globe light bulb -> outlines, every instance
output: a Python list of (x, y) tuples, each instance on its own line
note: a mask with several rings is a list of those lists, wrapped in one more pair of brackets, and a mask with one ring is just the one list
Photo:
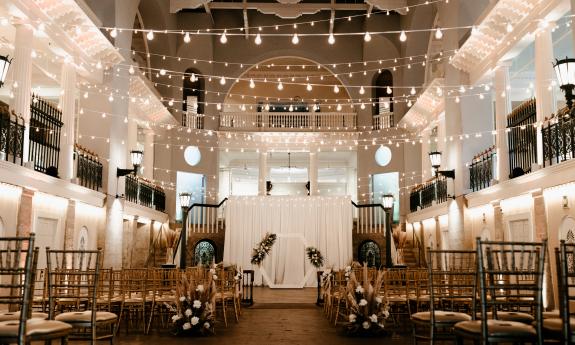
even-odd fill
[(405, 32), (406, 31), (401, 31), (399, 38), (401, 42), (405, 42), (407, 40), (407, 36)]
[(129, 74), (133, 75), (135, 72), (134, 67), (131, 65), (129, 68)]
[(443, 35), (443, 34), (440, 28), (437, 28), (435, 32), (435, 38), (438, 40), (442, 39)]
[(111, 37), (116, 38), (118, 33), (116, 28), (115, 28), (111, 30), (110, 35)]
[(370, 42), (371, 40), (371, 36), (369, 32), (366, 32), (364, 36), (364, 41), (366, 42)]
[(277, 89), (281, 91), (281, 89), (282, 91), (284, 87), (283, 86), (282, 82), (279, 82), (278, 86), (277, 84)]
[(332, 45), (335, 43), (335, 38), (333, 34), (334, 33), (330, 33), (329, 37), (328, 38), (328, 42), (331, 46)]
[(185, 43), (190, 43), (191, 39), (189, 34), (187, 31), (185, 35), (184, 34), (184, 39), (183, 39)]
[(387, 86), (386, 91), (387, 94), (391, 94), (392, 93), (392, 89), (389, 87), (391, 86)]
[(260, 35), (259, 32), (256, 36), (254, 41), (256, 45), (260, 45), (262, 42), (262, 40)]
[(297, 44), (299, 43), (299, 38), (297, 34), (297, 33), (293, 35), (292, 40), (292, 44), (296, 45)]
[(412, 87), (410, 91), (411, 96), (412, 95), (415, 95), (416, 93), (416, 91), (414, 87)]
[(226, 83), (226, 79), (222, 76), (220, 79), (220, 83), (221, 85), (225, 85)]
[(255, 88), (255, 82), (252, 80), (254, 79), (250, 79), (249, 87), (252, 89)]
[(222, 44), (226, 44), (228, 40), (227, 38), (226, 31), (224, 31), (222, 35), (220, 37), (220, 41)]
[(308, 83), (306, 87), (307, 91), (312, 91), (312, 85)]
[(338, 86), (336, 85), (334, 85), (333, 92), (335, 93), (339, 93), (339, 91), (340, 91)]
[(365, 90), (363, 86), (361, 86), (359, 90), (359, 92), (361, 95), (365, 94)]
[(146, 36), (149, 41), (153, 40), (154, 39), (154, 35), (153, 31), (149, 31)]

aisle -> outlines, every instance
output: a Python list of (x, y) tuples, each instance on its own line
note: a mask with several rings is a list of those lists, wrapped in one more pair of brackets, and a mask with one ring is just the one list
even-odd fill
[[(217, 328), (217, 336), (192, 338), (182, 338), (174, 337), (166, 333), (160, 333), (145, 335), (126, 335), (122, 333), (116, 340), (115, 344), (138, 345), (163, 344), (177, 345), (181, 344), (230, 345), (341, 345), (369, 344), (380, 340), (365, 338), (351, 338), (338, 334), (338, 330), (329, 324), (322, 313), (322, 309), (314, 304), (316, 296), (315, 289), (294, 289), (282, 290), (263, 288), (259, 288), (254, 291), (255, 303), (253, 307), (243, 309), (243, 313), (239, 324), (231, 323), (227, 329), (222, 325)], [(411, 338), (396, 338), (384, 337), (386, 345), (411, 344)]]

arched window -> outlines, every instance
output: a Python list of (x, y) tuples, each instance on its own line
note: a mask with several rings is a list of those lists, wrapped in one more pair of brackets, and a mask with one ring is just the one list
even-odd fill
[(185, 71), (185, 77), (183, 83), (183, 97), (182, 112), (183, 110), (182, 123), (183, 126), (201, 129), (203, 128), (203, 122), (200, 120), (204, 118), (197, 114), (204, 115), (204, 101), (205, 97), (204, 88), (204, 79), (198, 70), (190, 68)]
[(89, 249), (88, 244), (88, 230), (86, 226), (83, 226), (80, 230), (78, 235), (77, 246), (77, 250), (87, 250)]
[(374, 113), (373, 115), (377, 118), (379, 122), (374, 123), (376, 129), (394, 127), (393, 111), (394, 107), (393, 100), (393, 74), (388, 70), (383, 70), (375, 76), (373, 83), (373, 97), (375, 102)]
[(194, 252), (194, 265), (204, 265), (202, 266), (210, 265), (214, 260), (215, 262), (217, 252), (217, 248), (214, 242), (210, 240), (204, 239), (198, 242), (195, 247)]
[(359, 248), (358, 258), (360, 263), (367, 263), (368, 267), (380, 267), (381, 263), (381, 258), (379, 245), (375, 241), (367, 240), (362, 243)]

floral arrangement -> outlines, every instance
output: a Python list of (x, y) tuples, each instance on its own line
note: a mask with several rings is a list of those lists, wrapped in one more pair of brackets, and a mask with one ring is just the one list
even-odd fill
[(271, 250), (271, 249), (277, 238), (277, 235), (272, 233), (272, 234), (267, 233), (264, 237), (253, 250), (252, 255), (251, 263), (259, 266)]
[(307, 256), (310, 262), (314, 267), (319, 268), (323, 266), (324, 260), (324, 259), (321, 253), (317, 248), (313, 247), (307, 247), (306, 250)]
[(205, 284), (195, 284), (184, 275), (181, 282), (176, 289), (176, 295), (175, 308), (167, 304), (166, 305), (171, 311), (176, 313), (172, 317), (172, 321), (174, 325), (174, 335), (195, 334), (214, 334), (215, 310), (215, 301), (216, 291), (215, 280), (217, 277), (213, 268), (214, 271), (209, 275)]
[(383, 282), (383, 272), (379, 271), (373, 285), (372, 285), (368, 276), (367, 266), (363, 266), (363, 285), (356, 277), (350, 265), (345, 270), (349, 277), (348, 283), (346, 291), (349, 310), (348, 321), (346, 328), (349, 335), (372, 335), (384, 333), (385, 321), (389, 316), (389, 306), (383, 296), (382, 284)]

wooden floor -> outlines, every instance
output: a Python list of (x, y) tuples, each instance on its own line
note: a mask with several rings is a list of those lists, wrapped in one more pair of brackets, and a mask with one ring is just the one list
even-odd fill
[(363, 338), (351, 338), (341, 334), (341, 329), (329, 324), (322, 311), (322, 307), (316, 307), (317, 290), (312, 288), (300, 289), (281, 289), (255, 288), (254, 295), (255, 306), (244, 308), (239, 323), (232, 322), (226, 329), (223, 324), (218, 324), (215, 336), (188, 338), (174, 337), (168, 331), (154, 332), (148, 335), (132, 334), (127, 335), (121, 331), (114, 344), (146, 345), (159, 344), (168, 344), (172, 345), (187, 344), (264, 345), (316, 345), (362, 344), (385, 343), (386, 345), (411, 344), (411, 338), (407, 336), (390, 336), (379, 339)]

